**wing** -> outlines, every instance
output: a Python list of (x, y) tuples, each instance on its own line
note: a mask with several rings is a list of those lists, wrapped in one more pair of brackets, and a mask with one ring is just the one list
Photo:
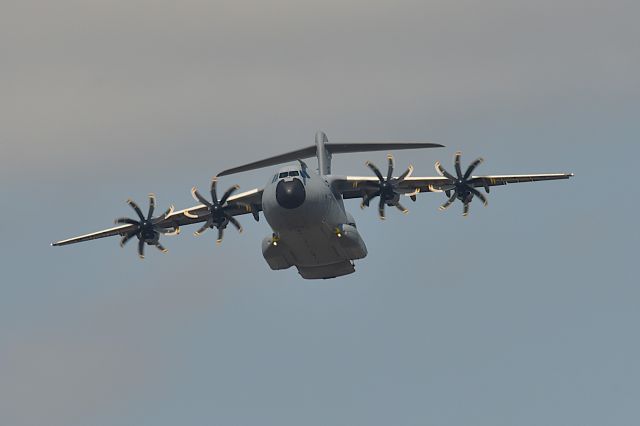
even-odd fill
[[(204, 205), (200, 204), (183, 210), (173, 212), (157, 222), (158, 228), (167, 229), (178, 229), (182, 226), (207, 221), (208, 210)], [(258, 213), (262, 210), (262, 189), (254, 189), (249, 191), (232, 196), (228, 199), (229, 204), (233, 204), (237, 207), (227, 211), (234, 216), (242, 215), (252, 213), (257, 220)], [(131, 225), (127, 224), (118, 226), (100, 231), (71, 238), (53, 243), (52, 246), (61, 246), (102, 238), (119, 235), (120, 236), (128, 235), (136, 231), (136, 225)]]
[(134, 225), (123, 225), (115, 227), (104, 230), (91, 233), (56, 242), (51, 244), (53, 246), (62, 246), (80, 242), (103, 238), (106, 237), (119, 235), (122, 236), (126, 235), (133, 231), (135, 227)]
[[(256, 217), (259, 212), (262, 211), (262, 189), (255, 189), (229, 197), (228, 204), (235, 204), (236, 208), (226, 211), (232, 215), (237, 216), (251, 213)], [(201, 204), (178, 211), (177, 211), (160, 223), (160, 227), (170, 228), (174, 228), (182, 226), (206, 221), (208, 212), (207, 207)]]
[[(507, 175), (477, 176), (471, 176), (469, 183), (475, 187), (482, 187), (487, 188), (492, 186), (505, 185), (513, 183), (543, 181), (550, 180), (569, 179), (574, 174), (560, 173), (554, 174)], [(374, 192), (378, 189), (379, 181), (377, 177), (345, 176), (347, 177), (337, 177), (331, 180), (333, 187), (342, 194), (344, 199), (359, 198), (368, 193)], [(426, 192), (439, 192), (453, 189), (455, 182), (445, 177), (409, 177), (398, 184), (397, 191), (402, 194), (411, 195), (415, 195)]]

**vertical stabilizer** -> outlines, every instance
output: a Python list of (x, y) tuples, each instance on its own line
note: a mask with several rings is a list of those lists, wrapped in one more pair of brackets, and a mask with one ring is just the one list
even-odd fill
[(316, 146), (316, 153), (318, 161), (318, 171), (320, 175), (329, 175), (331, 172), (331, 156), (330, 152), (326, 149), (325, 144), (329, 142), (326, 135), (323, 131), (318, 131), (315, 138)]

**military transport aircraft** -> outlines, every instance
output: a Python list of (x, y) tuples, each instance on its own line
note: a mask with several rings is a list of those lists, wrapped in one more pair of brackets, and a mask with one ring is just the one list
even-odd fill
[[(446, 209), (459, 199), (463, 205), (463, 216), (468, 215), (470, 202), (477, 197), (486, 207), (488, 199), (479, 189), (489, 193), (491, 186), (517, 183), (571, 178), (573, 174), (494, 175), (474, 176), (473, 171), (484, 161), (479, 157), (463, 172), (461, 165), (461, 152), (456, 152), (454, 159), (455, 174), (448, 172), (439, 162), (435, 163), (437, 177), (413, 177), (411, 164), (401, 175), (394, 176), (394, 159), (389, 153), (386, 176), (371, 162), (365, 163), (375, 176), (341, 176), (331, 174), (331, 158), (332, 154), (444, 147), (433, 143), (329, 143), (324, 132), (318, 132), (313, 146), (222, 171), (211, 182), (210, 199), (203, 195), (194, 187), (191, 192), (198, 205), (178, 211), (171, 207), (160, 216), (154, 217), (156, 201), (155, 195), (149, 194), (149, 207), (146, 216), (133, 200), (127, 201), (137, 215), (136, 219), (120, 218), (115, 221), (116, 227), (56, 242), (55, 247), (111, 236), (121, 236), (120, 246), (124, 246), (132, 237), (137, 237), (139, 258), (144, 258), (144, 245), (156, 246), (162, 253), (167, 251), (159, 241), (161, 235), (177, 235), (183, 225), (203, 223), (194, 235), (199, 236), (208, 229), (217, 228), (217, 243), (221, 244), (226, 227), (230, 224), (242, 233), (242, 228), (235, 216), (250, 214), (258, 221), (261, 210), (273, 232), (262, 241), (263, 256), (272, 270), (280, 270), (295, 266), (304, 279), (327, 279), (354, 273), (354, 260), (361, 259), (367, 255), (367, 248), (358, 231), (354, 218), (345, 208), (343, 199), (361, 198), (361, 208), (368, 207), (376, 197), (379, 217), (385, 219), (385, 206), (394, 207), (404, 213), (409, 212), (400, 201), (402, 195), (414, 201), (420, 193), (444, 192), (448, 198), (440, 209)], [(240, 188), (234, 185), (218, 198), (217, 177), (289, 162), (296, 164), (284, 167), (271, 176), (265, 187), (233, 195)], [(318, 170), (313, 172), (303, 160), (317, 156)]]

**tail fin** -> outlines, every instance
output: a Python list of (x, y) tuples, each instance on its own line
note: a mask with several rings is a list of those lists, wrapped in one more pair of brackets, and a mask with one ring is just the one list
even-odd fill
[(318, 171), (320, 175), (329, 175), (331, 172), (331, 152), (327, 148), (328, 143), (328, 139), (325, 133), (321, 131), (317, 131), (315, 139), (316, 145), (316, 154), (318, 162)]
[(261, 168), (308, 158), (315, 156), (318, 158), (318, 167), (320, 174), (326, 175), (331, 173), (331, 154), (365, 152), (430, 148), (436, 148), (445, 146), (434, 143), (422, 143), (406, 142), (402, 143), (396, 142), (368, 143), (329, 143), (325, 133), (320, 131), (316, 135), (316, 145), (268, 158), (225, 170), (219, 173), (218, 176), (223, 176), (232, 174)]

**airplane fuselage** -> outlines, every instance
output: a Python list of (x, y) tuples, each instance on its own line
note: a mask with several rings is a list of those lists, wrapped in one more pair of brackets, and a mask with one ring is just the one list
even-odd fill
[(333, 190), (326, 177), (310, 172), (303, 167), (288, 166), (280, 170), (265, 187), (262, 198), (262, 208), (266, 219), (273, 231), (273, 235), (266, 237), (262, 244), (263, 254), (271, 269), (286, 269), (294, 265), (304, 278), (332, 278), (354, 272), (353, 260), (364, 258), (367, 254), (367, 249), (356, 227), (354, 219), (345, 209), (341, 195)]

